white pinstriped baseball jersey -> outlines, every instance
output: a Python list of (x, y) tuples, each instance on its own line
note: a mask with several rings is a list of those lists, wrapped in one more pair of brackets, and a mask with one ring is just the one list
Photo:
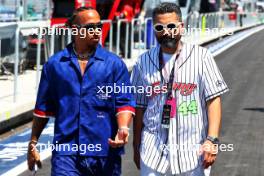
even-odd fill
[[(145, 165), (161, 173), (165, 173), (170, 166), (173, 175), (186, 172), (195, 169), (200, 164), (202, 164), (202, 157), (196, 152), (206, 138), (208, 127), (208, 118), (206, 104), (207, 101), (228, 91), (228, 88), (210, 52), (205, 48), (195, 45), (183, 43), (181, 52), (175, 64), (175, 68), (173, 88), (173, 95), (176, 99), (176, 113), (175, 117), (170, 119), (170, 125), (168, 131), (161, 127), (161, 120), (163, 108), (166, 97), (166, 93), (153, 93), (152, 96), (147, 96), (147, 93), (136, 93), (135, 96), (137, 107), (146, 107), (143, 119), (144, 127), (142, 133), (140, 150), (141, 158)], [(157, 86), (162, 86), (161, 77), (159, 70), (159, 54), (160, 46), (151, 49), (147, 52), (141, 55), (133, 69), (131, 77), (132, 85), (137, 87), (142, 86), (147, 87), (151, 86), (153, 89)], [(168, 61), (162, 71), (165, 69), (171, 70), (175, 56), (172, 61)], [(168, 136), (168, 140), (166, 144), (166, 136)]]

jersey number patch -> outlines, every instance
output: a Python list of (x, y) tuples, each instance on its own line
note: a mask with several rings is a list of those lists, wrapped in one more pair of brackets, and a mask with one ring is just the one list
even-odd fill
[(189, 114), (187, 113), (196, 114), (198, 113), (197, 103), (196, 100), (192, 100), (189, 105), (188, 103), (187, 105), (187, 102), (185, 101), (181, 103), (178, 109), (178, 112), (182, 114), (183, 116), (187, 116)]

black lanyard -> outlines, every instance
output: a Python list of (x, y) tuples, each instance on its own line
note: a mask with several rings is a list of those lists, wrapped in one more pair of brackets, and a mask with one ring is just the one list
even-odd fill
[[(167, 84), (167, 89), (168, 93), (167, 91), (168, 95), (167, 93), (167, 99), (171, 99), (172, 97), (172, 92), (174, 77), (175, 68), (175, 64), (180, 54), (181, 53), (178, 53), (175, 58), (174, 62), (173, 63), (173, 67), (170, 74), (169, 78), (169, 82), (165, 84)], [(165, 83), (165, 80), (162, 73), (162, 69), (165, 65), (163, 59), (162, 51), (160, 47), (159, 56), (159, 70), (161, 78), (161, 82), (164, 83)]]

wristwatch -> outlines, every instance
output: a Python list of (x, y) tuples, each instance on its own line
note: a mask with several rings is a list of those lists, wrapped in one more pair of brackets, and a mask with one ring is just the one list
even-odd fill
[(210, 141), (214, 144), (219, 144), (220, 142), (218, 138), (217, 137), (207, 136), (207, 138), (206, 139)]

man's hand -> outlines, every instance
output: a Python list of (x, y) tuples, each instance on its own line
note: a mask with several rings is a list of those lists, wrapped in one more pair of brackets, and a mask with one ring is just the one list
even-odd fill
[(32, 171), (34, 169), (35, 165), (36, 164), (40, 169), (42, 166), (40, 160), (40, 156), (36, 148), (36, 145), (39, 137), (41, 133), (45, 127), (49, 120), (49, 118), (44, 118), (34, 117), (33, 120), (32, 129), (31, 140), (29, 143), (28, 148), (27, 159), (28, 165), (28, 169)]
[(218, 150), (217, 145), (214, 144), (210, 141), (208, 140), (207, 139), (201, 147), (200, 151), (200, 155), (204, 154), (204, 158), (203, 165), (205, 169), (212, 165), (215, 162), (217, 153), (218, 153)]
[(30, 142), (28, 146), (27, 160), (28, 164), (28, 168), (31, 172), (34, 169), (35, 165), (35, 164), (39, 167), (37, 168), (42, 168), (42, 164), (40, 160), (40, 156), (39, 153), (36, 148), (36, 143), (34, 143)]
[(129, 132), (128, 129), (119, 129), (116, 135), (115, 140), (110, 139), (109, 137), (108, 141), (109, 145), (114, 148), (121, 147), (128, 143)]
[(139, 146), (141, 145), (135, 144), (133, 145), (134, 151), (134, 162), (138, 170), (139, 169), (140, 171), (140, 151)]

